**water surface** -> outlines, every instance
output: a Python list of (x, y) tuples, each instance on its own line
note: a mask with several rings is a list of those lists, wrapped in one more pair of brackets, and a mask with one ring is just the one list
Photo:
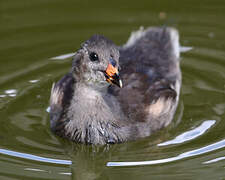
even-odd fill
[[(33, 0), (23, 0), (17, 1), (1, 0), (0, 5), (0, 37), (1, 41), (0, 52), (1, 56), (0, 67), (0, 179), (60, 179), (82, 179), (86, 180), (91, 179), (138, 179), (142, 180), (153, 179), (225, 179), (225, 62), (225, 36), (224, 32), (225, 2), (221, 0), (207, 0), (199, 1), (189, 0), (177, 1), (173, 0), (157, 1), (153, 0), (135, 1), (93, 1)], [(57, 80), (70, 69), (71, 61), (71, 55), (79, 48), (80, 43), (97, 33), (103, 34), (119, 45), (125, 43), (132, 31), (137, 30), (141, 26), (145, 27), (152, 26), (174, 26), (180, 31), (180, 41), (183, 47), (192, 47), (192, 50), (181, 54), (181, 66), (183, 77), (183, 83), (179, 106), (175, 118), (171, 125), (150, 137), (133, 142), (110, 146), (96, 147), (75, 144), (57, 137), (49, 131), (49, 116), (46, 110), (49, 104), (49, 96), (52, 83)]]

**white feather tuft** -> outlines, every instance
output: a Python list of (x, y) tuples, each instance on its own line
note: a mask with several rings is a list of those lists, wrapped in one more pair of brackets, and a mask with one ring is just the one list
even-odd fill
[(180, 49), (179, 38), (179, 34), (177, 30), (173, 28), (170, 28), (170, 35), (173, 48), (174, 56), (175, 54), (176, 58), (179, 58), (180, 56)]
[(61, 93), (63, 93), (58, 86), (56, 88), (55, 83), (53, 83), (51, 91), (50, 104), (50, 105), (57, 104), (61, 104), (62, 100), (62, 98), (63, 94)]

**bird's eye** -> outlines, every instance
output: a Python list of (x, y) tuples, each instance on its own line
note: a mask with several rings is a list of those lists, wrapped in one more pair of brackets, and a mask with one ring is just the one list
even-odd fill
[(91, 52), (93, 53), (90, 53), (89, 57), (91, 61), (98, 61), (99, 60), (98, 56), (95, 52)]

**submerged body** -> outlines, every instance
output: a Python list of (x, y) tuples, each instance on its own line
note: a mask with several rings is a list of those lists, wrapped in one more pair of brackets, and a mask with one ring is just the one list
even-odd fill
[[(109, 40), (101, 36), (94, 36), (83, 44), (80, 50), (76, 53), (73, 61), (72, 70), (53, 86), (51, 94), (50, 107), (50, 117), (51, 129), (58, 135), (69, 139), (78, 142), (90, 144), (97, 144), (118, 143), (133, 140), (151, 135), (154, 132), (168, 125), (172, 120), (178, 103), (181, 81), (181, 76), (179, 64), (179, 37), (177, 31), (171, 28), (149, 28), (132, 36), (125, 46), (118, 48)], [(120, 88), (112, 84), (123, 85), (119, 79), (115, 80), (115, 76), (109, 76), (108, 70), (110, 65), (118, 75), (117, 69), (122, 69), (119, 71), (124, 87)]]

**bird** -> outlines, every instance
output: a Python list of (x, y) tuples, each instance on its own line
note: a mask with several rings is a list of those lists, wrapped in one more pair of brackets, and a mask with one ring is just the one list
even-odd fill
[(52, 132), (59, 136), (78, 143), (96, 145), (114, 144), (137, 140), (151, 135), (157, 131), (169, 125), (173, 119), (179, 101), (180, 89), (182, 80), (180, 66), (179, 37), (178, 31), (172, 27), (149, 27), (132, 33), (126, 44), (122, 46), (117, 46), (110, 40), (102, 35), (94, 35), (82, 44), (80, 48), (76, 51), (72, 61), (72, 68), (57, 83), (53, 83), (50, 98), (50, 128)]

